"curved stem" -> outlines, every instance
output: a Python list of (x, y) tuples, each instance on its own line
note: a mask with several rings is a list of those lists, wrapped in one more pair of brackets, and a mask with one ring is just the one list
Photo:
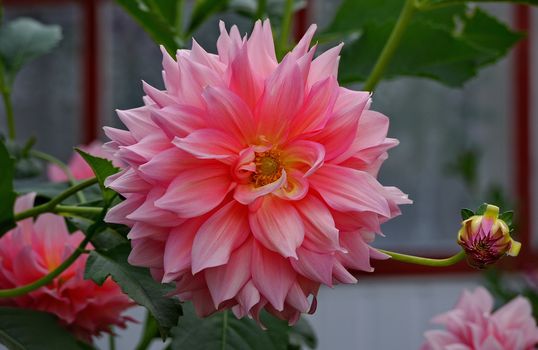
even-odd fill
[(0, 290), (0, 298), (7, 298), (14, 297), (26, 294), (50, 283), (58, 276), (62, 273), (74, 263), (79, 256), (85, 252), (85, 248), (90, 239), (88, 235), (67, 259), (61, 264), (48, 274), (37, 280), (29, 284), (19, 287), (8, 289)]
[(18, 213), (14, 216), (15, 221), (19, 221), (30, 217), (34, 217), (42, 213), (49, 212), (53, 212), (56, 206), (60, 204), (64, 200), (77, 192), (94, 184), (97, 183), (97, 178), (92, 178), (78, 184), (74, 186), (69, 188), (52, 199), (48, 202), (38, 206), (34, 207), (22, 212)]
[(414, 13), (415, 9), (415, 0), (406, 0), (397, 21), (388, 39), (369, 76), (364, 85), (363, 89), (367, 91), (373, 91), (380, 80), (385, 70), (396, 50), (400, 42), (404, 32)]
[(158, 330), (158, 326), (155, 320), (151, 314), (148, 311), (146, 317), (142, 337), (139, 342), (135, 349), (138, 350), (146, 350), (153, 340), (154, 338), (158, 337), (159, 332)]
[(440, 259), (427, 258), (409, 255), (393, 252), (381, 249), (376, 249), (379, 251), (390, 256), (393, 259), (397, 261), (419, 265), (429, 266), (436, 267), (444, 267), (453, 265), (459, 262), (465, 258), (465, 253), (463, 250), (452, 256), (448, 258)]
[(286, 50), (288, 43), (291, 24), (293, 13), (293, 6), (294, 0), (285, 0), (284, 14), (283, 15), (280, 34), (278, 42), (278, 48), (279, 56), (283, 56)]
[[(72, 186), (76, 185), (77, 181), (68, 166), (63, 162), (57, 158), (49, 154), (39, 151), (35, 150), (31, 150), (30, 153), (34, 157), (56, 165), (63, 171), (67, 178), (70, 185)], [(83, 192), (79, 191), (76, 195), (77, 195), (79, 202), (83, 203), (86, 202), (85, 196), (84, 196)]]
[(96, 215), (100, 213), (101, 212), (103, 208), (101, 207), (95, 207), (75, 206), (57, 205), (53, 210), (53, 212), (61, 215), (66, 213), (68, 217), (70, 213), (74, 216), (84, 216), (84, 214)]

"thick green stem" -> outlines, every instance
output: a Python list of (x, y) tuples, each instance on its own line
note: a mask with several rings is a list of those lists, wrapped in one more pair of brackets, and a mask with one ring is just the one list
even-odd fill
[[(72, 186), (76, 185), (77, 181), (68, 166), (63, 162), (57, 158), (49, 154), (39, 151), (35, 150), (31, 150), (30, 153), (34, 157), (58, 166), (62, 170), (66, 176), (71, 187)], [(76, 193), (78, 200), (82, 203), (86, 202), (86, 199), (82, 191)]]
[(109, 345), (109, 350), (115, 350), (116, 348), (115, 340), (115, 336), (114, 334), (110, 334), (108, 335)]
[(139, 342), (135, 349), (138, 350), (146, 350), (153, 340), (154, 338), (158, 337), (159, 333), (158, 326), (155, 320), (151, 314), (148, 311), (146, 317), (142, 337)]
[(381, 249), (376, 249), (379, 251), (390, 256), (394, 260), (407, 263), (418, 265), (430, 266), (435, 267), (444, 267), (453, 265), (459, 262), (465, 258), (465, 252), (461, 251), (458, 253), (448, 258), (440, 259), (427, 258), (409, 255), (397, 253)]
[(72, 206), (58, 205), (54, 208), (53, 212), (62, 215), (71, 216), (71, 215), (75, 216), (94, 215), (98, 215), (102, 211), (103, 207), (94, 207), (76, 206)]
[(96, 178), (92, 178), (78, 184), (74, 186), (69, 188), (52, 199), (48, 202), (38, 206), (34, 207), (22, 212), (18, 213), (14, 216), (15, 221), (19, 221), (28, 218), (37, 216), (42, 213), (50, 212), (54, 212), (57, 205), (59, 205), (62, 201), (80, 191), (98, 182)]
[(407, 26), (409, 23), (415, 11), (415, 0), (406, 0), (397, 21), (387, 41), (370, 74), (364, 85), (363, 89), (367, 91), (373, 91), (376, 86), (381, 79), (384, 72), (391, 60), (399, 44)]
[(278, 42), (278, 49), (279, 55), (281, 58), (286, 51), (288, 46), (289, 36), (292, 19), (293, 13), (293, 6), (294, 0), (285, 0), (284, 11), (282, 21), (280, 34)]
[(15, 297), (26, 294), (50, 283), (57, 277), (73, 264), (79, 256), (85, 252), (85, 247), (90, 240), (88, 235), (69, 257), (61, 264), (48, 274), (37, 280), (29, 284), (19, 287), (8, 289), (0, 290), (0, 298), (8, 298)]

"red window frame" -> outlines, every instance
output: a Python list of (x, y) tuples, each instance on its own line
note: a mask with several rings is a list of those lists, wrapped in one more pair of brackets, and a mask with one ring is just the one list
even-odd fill
[[(520, 255), (517, 259), (506, 259), (503, 266), (510, 269), (523, 269), (529, 266), (538, 258), (538, 254), (531, 246), (532, 181), (530, 176), (532, 167), (531, 126), (531, 52), (530, 48), (531, 38), (531, 12), (528, 5), (512, 5), (514, 12), (514, 23), (515, 29), (529, 33), (515, 48), (513, 64), (513, 86), (514, 108), (513, 112), (514, 132), (514, 144), (513, 153), (515, 161), (514, 175), (517, 205), (518, 238), (524, 246)], [(88, 143), (98, 137), (100, 125), (99, 112), (101, 99), (100, 90), (99, 14), (99, 7), (103, 0), (5, 0), (5, 5), (15, 7), (32, 5), (37, 6), (43, 6), (64, 5), (68, 3), (79, 5), (83, 20), (81, 24), (84, 35), (83, 52), (81, 56), (83, 71), (83, 120), (81, 127), (82, 142)], [(447, 268), (436, 268), (410, 265), (393, 261), (377, 261), (373, 263), (377, 273), (368, 276), (380, 276), (410, 274), (447, 274), (476, 272), (463, 262)], [(312, 2), (307, 0), (307, 6), (296, 14), (296, 20), (295, 37), (300, 38), (310, 23), (309, 18)]]

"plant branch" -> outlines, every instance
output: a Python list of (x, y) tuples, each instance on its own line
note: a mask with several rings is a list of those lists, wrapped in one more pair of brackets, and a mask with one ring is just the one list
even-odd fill
[(87, 180), (69, 188), (52, 199), (48, 202), (38, 206), (34, 207), (22, 212), (18, 213), (14, 216), (15, 221), (19, 221), (30, 217), (34, 217), (42, 213), (49, 212), (54, 212), (57, 205), (59, 205), (62, 201), (78, 192), (79, 191), (92, 185), (98, 182), (97, 178), (92, 178)]
[(372, 92), (381, 79), (384, 72), (391, 60), (399, 44), (407, 26), (412, 18), (415, 11), (415, 0), (406, 0), (400, 13), (397, 21), (386, 43), (371, 72), (364, 85), (363, 90)]
[(465, 258), (465, 253), (463, 250), (452, 256), (448, 258), (440, 259), (427, 258), (409, 255), (393, 252), (381, 249), (376, 249), (379, 251), (390, 256), (394, 260), (407, 263), (418, 265), (437, 267), (444, 267), (453, 265), (459, 262)]
[[(49, 163), (57, 165), (64, 173), (66, 176), (70, 185), (71, 186), (75, 186), (77, 182), (73, 174), (67, 165), (63, 162), (57, 158), (47, 153), (35, 150), (30, 150), (30, 154), (36, 158), (40, 159)], [(82, 203), (86, 202), (86, 199), (82, 191), (76, 193), (78, 200)]]
[(103, 208), (102, 207), (70, 206), (61, 205), (57, 205), (54, 209), (53, 212), (60, 215), (65, 214), (71, 214), (74, 216), (84, 216), (84, 214), (97, 215), (101, 212)]

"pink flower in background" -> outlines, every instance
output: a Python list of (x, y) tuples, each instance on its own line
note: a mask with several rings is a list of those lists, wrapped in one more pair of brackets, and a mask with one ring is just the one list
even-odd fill
[(427, 350), (532, 350), (538, 342), (538, 328), (532, 316), (531, 305), (527, 299), (519, 296), (493, 313), (493, 299), (489, 292), (482, 287), (477, 287), (474, 292), (464, 291), (455, 309), (435, 317), (432, 322), (446, 326), (446, 330), (430, 330), (425, 333), (426, 341), (421, 350)]
[[(73, 175), (76, 180), (84, 180), (96, 176), (91, 168), (77, 152), (74, 152), (69, 161), (68, 166)], [(82, 145), (77, 147), (92, 155), (103, 158), (111, 158), (110, 154), (105, 151), (101, 142), (96, 140), (88, 145)], [(61, 168), (54, 164), (49, 164), (47, 171), (49, 180), (53, 182), (62, 182), (67, 181), (67, 176)], [(116, 161), (114, 165), (119, 166), (119, 165)]]
[[(125, 327), (126, 322), (131, 319), (120, 314), (134, 304), (129, 299), (110, 278), (101, 287), (90, 280), (84, 280), (83, 276), (87, 257), (85, 255), (80, 257), (64, 272), (50, 284), (20, 297), (8, 299), (0, 299), (0, 305), (18, 307), (48, 312), (56, 315), (61, 323), (79, 339), (90, 342), (92, 337), (104, 332), (110, 332), (110, 326)], [(84, 238), (83, 233), (79, 231), (69, 234), (63, 218), (52, 214), (43, 214), (34, 221), (30, 218), (19, 222), (16, 227), (0, 238), (0, 289), (14, 288), (30, 283), (44, 276), (61, 264), (76, 248)], [(31, 193), (18, 198), (15, 205), (15, 212), (27, 210), (33, 206), (35, 194)]]
[(218, 310), (231, 308), (237, 317), (248, 315), (257, 318), (261, 308), (293, 324), (303, 312), (314, 312), (316, 295), (320, 284), (357, 283), (352, 271), (371, 271), (370, 258), (382, 259), (387, 257), (369, 246), (382, 223), (399, 214), (398, 204), (411, 203), (398, 188), (383, 186), (375, 179), (388, 149), (398, 144), (397, 140), (386, 137), (389, 123), (387, 117), (369, 109), (371, 93), (354, 91), (339, 86), (336, 79), (341, 44), (314, 58), (315, 47), (308, 49), (316, 27), (312, 26), (294, 49), (279, 63), (276, 58), (269, 21), (257, 21), (250, 38), (242, 38), (234, 25), (228, 33), (222, 22), (217, 55), (208, 53), (193, 40), (192, 50), (178, 50), (176, 62), (163, 50), (163, 76), (166, 90), (160, 91), (144, 83), (144, 107), (117, 112), (128, 130), (104, 128), (111, 141), (106, 145), (114, 154), (114, 158), (128, 164), (123, 171), (107, 179), (107, 185), (125, 197), (124, 201), (109, 211), (106, 221), (132, 226), (129, 236), (133, 249), (129, 259), (131, 264), (150, 268), (155, 279), (165, 282), (175, 282), (180, 300), (192, 300), (199, 316), (206, 316)]

